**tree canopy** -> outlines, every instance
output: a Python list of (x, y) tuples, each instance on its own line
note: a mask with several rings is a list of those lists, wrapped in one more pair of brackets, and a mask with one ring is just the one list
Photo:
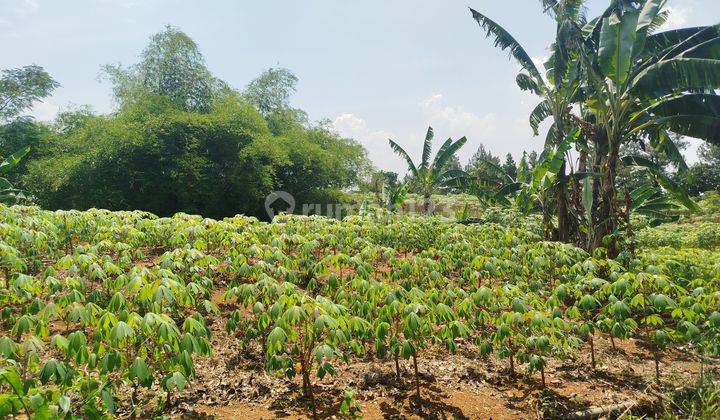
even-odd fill
[[(196, 43), (176, 27), (166, 27), (164, 31), (152, 36), (138, 63), (129, 67), (116, 65), (103, 68), (112, 82), (118, 110), (110, 115), (95, 115), (87, 106), (60, 112), (53, 124), (46, 124), (22, 119), (2, 127), (2, 151), (30, 146), (34, 152), (15, 168), (14, 180), (33, 194), (40, 205), (47, 208), (73, 208), (140, 209), (163, 215), (185, 212), (218, 218), (242, 213), (266, 218), (264, 200), (271, 191), (282, 190), (292, 193), (297, 203), (318, 204), (343, 202), (343, 191), (360, 182), (370, 167), (364, 148), (354, 140), (342, 138), (322, 123), (309, 123), (300, 110), (292, 110), (287, 104), (297, 78), (287, 69), (270, 69), (253, 82), (245, 93), (234, 90), (211, 74)], [(273, 96), (268, 102), (251, 100), (267, 94)], [(44, 93), (36, 87), (32, 98)]]

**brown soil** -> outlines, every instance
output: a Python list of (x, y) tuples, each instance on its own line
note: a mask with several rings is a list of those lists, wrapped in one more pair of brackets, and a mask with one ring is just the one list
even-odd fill
[[(312, 377), (319, 418), (340, 418), (339, 409), (345, 389), (354, 388), (365, 419), (396, 418), (454, 418), (485, 419), (554, 418), (576, 411), (599, 406), (634, 401), (640, 408), (635, 414), (650, 413), (658, 398), (653, 359), (646, 345), (638, 340), (616, 340), (616, 350), (607, 338), (595, 336), (597, 369), (591, 370), (589, 348), (579, 348), (573, 359), (562, 362), (551, 358), (545, 371), (547, 387), (542, 389), (538, 373), (527, 375), (524, 366), (517, 366), (517, 376), (510, 377), (507, 361), (494, 358), (482, 359), (472, 341), (459, 346), (461, 350), (456, 355), (439, 350), (427, 350), (418, 357), (422, 397), (420, 402), (416, 399), (413, 383), (412, 366), (409, 361), (401, 361), (402, 376), (400, 383), (396, 382), (392, 359), (376, 359), (370, 350), (365, 358), (351, 357), (349, 364), (337, 363), (337, 375), (320, 380)], [(299, 378), (292, 380), (265, 372), (263, 354), (257, 340), (253, 340), (250, 348), (242, 348), (242, 340), (225, 332), (225, 319), (238, 305), (222, 300), (221, 296), (225, 289), (221, 287), (212, 291), (212, 300), (221, 310), (221, 315), (206, 317), (207, 323), (212, 332), (213, 356), (196, 360), (197, 376), (183, 393), (174, 396), (173, 418), (182, 419), (208, 418), (233, 419), (311, 418), (310, 403), (301, 396), (301, 382)], [(689, 351), (674, 349), (666, 352), (661, 359), (662, 390), (670, 390), (696, 382), (701, 364)], [(137, 264), (147, 268), (158, 263), (160, 250), (142, 249), (147, 258)], [(716, 361), (705, 369), (720, 374), (720, 361)], [(51, 325), (51, 330), (62, 330), (64, 325), (59, 322)], [(497, 286), (500, 281), (484, 279), (483, 283)], [(352, 270), (345, 268), (343, 273), (346, 277)], [(145, 401), (153, 400), (153, 395), (148, 395)]]
[[(452, 355), (439, 351), (425, 351), (418, 360), (421, 379), (422, 402), (418, 405), (415, 395), (410, 361), (401, 361), (402, 376), (400, 384), (396, 383), (392, 361), (377, 359), (370, 354), (361, 360), (354, 358), (348, 364), (338, 363), (338, 375), (320, 380), (313, 378), (319, 418), (337, 418), (344, 391), (347, 387), (355, 388), (364, 418), (460, 418), (483, 419), (550, 418), (592, 407), (634, 401), (641, 407), (652, 407), (658, 399), (654, 386), (654, 366), (650, 352), (637, 340), (616, 340), (617, 349), (613, 351), (609, 340), (596, 336), (597, 369), (590, 369), (589, 350), (580, 348), (576, 358), (563, 363), (551, 359), (546, 371), (547, 388), (542, 388), (538, 373), (528, 377), (521, 365), (515, 378), (509, 375), (506, 361), (480, 358), (472, 345), (460, 346), (464, 350)], [(259, 346), (243, 349), (241, 340), (230, 336), (224, 331), (224, 322), (221, 315), (209, 322), (213, 332), (212, 344), (215, 351), (212, 357), (196, 361), (197, 378), (192, 382), (192, 387), (181, 395), (174, 416), (178, 418), (258, 419), (277, 418), (312, 418), (310, 404), (301, 397), (301, 383), (299, 379), (293, 381), (267, 373), (263, 368), (264, 361)], [(671, 389), (697, 380), (700, 364), (690, 353), (673, 349), (665, 354), (661, 362), (662, 387)], [(709, 369), (720, 371), (717, 364)]]

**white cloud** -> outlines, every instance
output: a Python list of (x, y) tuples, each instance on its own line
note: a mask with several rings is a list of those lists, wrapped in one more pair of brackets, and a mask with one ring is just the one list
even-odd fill
[(458, 154), (461, 162), (466, 163), (481, 143), (487, 144), (496, 136), (499, 123), (497, 115), (493, 113), (478, 115), (459, 106), (451, 106), (446, 104), (442, 94), (435, 94), (420, 102), (420, 106), (427, 119), (429, 124), (433, 127), (436, 134), (437, 140), (444, 140), (449, 137), (456, 139), (464, 136), (468, 138), (468, 144), (460, 150)]
[(430, 124), (434, 127), (436, 131), (444, 132), (449, 131), (448, 135), (454, 135), (461, 132), (478, 134), (495, 129), (495, 115), (491, 113), (483, 116), (476, 115), (459, 107), (455, 107), (446, 105), (441, 94), (435, 94), (420, 102), (421, 108), (429, 118)]
[(51, 101), (36, 101), (33, 106), (29, 114), (39, 121), (53, 121), (61, 108), (56, 104)]
[(351, 133), (355, 134), (360, 133), (367, 131), (367, 126), (366, 122), (362, 119), (350, 113), (343, 113), (334, 119), (333, 124), (334, 128), (339, 133), (343, 135), (349, 135), (345, 133)]
[(336, 132), (342, 136), (355, 139), (361, 143), (368, 151), (369, 157), (372, 162), (381, 169), (397, 171), (402, 172), (403, 168), (401, 160), (390, 151), (388, 144), (388, 138), (397, 138), (393, 133), (382, 130), (370, 130), (365, 120), (351, 113), (342, 113), (333, 120), (333, 126)]
[(669, 16), (665, 24), (663, 25), (663, 29), (674, 29), (681, 28), (686, 26), (690, 20), (691, 11), (689, 8), (679, 7), (667, 7), (668, 13), (669, 11)]
[[(419, 159), (421, 151), (421, 143), (428, 125), (434, 128), (435, 133), (434, 152), (446, 138), (458, 139), (465, 136), (469, 141), (457, 154), (464, 165), (475, 152), (481, 143), (491, 150), (494, 155), (502, 156), (511, 151), (517, 158), (522, 150), (533, 150), (541, 146), (543, 142), (533, 138), (526, 118), (521, 118), (517, 116), (492, 113), (477, 114), (459, 105), (451, 105), (442, 94), (435, 93), (418, 102), (418, 111), (408, 110), (413, 116), (404, 123), (396, 132), (378, 129), (369, 121), (358, 115), (348, 112), (342, 113), (333, 120), (333, 128), (341, 135), (358, 140), (368, 151), (369, 158), (380, 169), (391, 170), (403, 174), (406, 170), (405, 163), (389, 149), (387, 139), (391, 138), (403, 147), (413, 159)], [(520, 107), (529, 113), (525, 108), (532, 107), (535, 103)]]

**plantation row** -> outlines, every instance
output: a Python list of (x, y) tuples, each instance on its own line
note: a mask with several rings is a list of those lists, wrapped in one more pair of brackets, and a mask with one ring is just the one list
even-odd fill
[[(263, 353), (268, 371), (301, 379), (303, 392), (314, 410), (313, 383), (340, 370), (349, 359), (373, 352), (393, 367), (400, 381), (399, 359), (412, 360), (416, 395), (423, 394), (419, 373), (426, 350), (454, 352), (461, 347), (482, 357), (504, 358), (511, 373), (524, 369), (545, 385), (545, 366), (551, 358), (578, 365), (577, 352), (589, 352), (595, 365), (594, 340), (601, 336), (616, 342), (633, 337), (649, 343), (657, 369), (657, 382), (661, 385), (663, 352), (670, 346), (684, 347), (702, 356), (718, 355), (720, 345), (720, 251), (678, 250), (667, 248), (641, 251), (619, 263), (565, 244), (541, 241), (536, 233), (512, 226), (512, 216), (501, 224), (461, 225), (432, 218), (398, 217), (380, 212), (338, 220), (316, 217), (283, 216), (270, 224), (243, 216), (218, 221), (182, 214), (163, 219), (144, 212), (70, 211), (46, 212), (35, 207), (0, 207), (0, 417), (25, 412), (36, 418), (141, 414), (173, 407), (177, 396), (195, 377), (194, 361), (212, 355), (208, 318), (222, 316), (225, 328), (247, 349)], [(143, 390), (162, 391), (162, 405), (152, 408)]]

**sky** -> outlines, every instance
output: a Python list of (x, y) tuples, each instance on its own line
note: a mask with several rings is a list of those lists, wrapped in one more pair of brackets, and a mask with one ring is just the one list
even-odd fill
[[(436, 132), (435, 147), (447, 138), (468, 137), (468, 142), (458, 155), (465, 164), (482, 142), (494, 155), (513, 154), (517, 161), (523, 150), (540, 150), (544, 138), (533, 136), (527, 119), (538, 98), (517, 88), (514, 79), (520, 67), (487, 40), (467, 9), (471, 6), (504, 26), (525, 48), (537, 63), (543, 62), (554, 31), (553, 20), (542, 14), (539, 0), (375, 0), (353, 1), (325, 0), (203, 0), (0, 0), (0, 70), (32, 64), (42, 65), (62, 85), (51, 97), (34, 107), (31, 114), (40, 120), (51, 120), (59, 110), (85, 105), (102, 114), (114, 110), (109, 83), (98, 80), (101, 65), (113, 63), (134, 64), (151, 36), (168, 24), (179, 27), (197, 42), (212, 73), (240, 90), (267, 67), (281, 66), (290, 69), (300, 79), (291, 105), (305, 110), (313, 121), (329, 120), (340, 134), (357, 139), (364, 145), (377, 168), (404, 172), (403, 162), (389, 150), (387, 138), (395, 140), (417, 158), (426, 129), (431, 124)], [(720, 0), (668, 0), (671, 15), (667, 28), (720, 22)], [(588, 15), (599, 15), (609, 0), (589, 0)], [(697, 142), (692, 142), (686, 157), (694, 162)]]

